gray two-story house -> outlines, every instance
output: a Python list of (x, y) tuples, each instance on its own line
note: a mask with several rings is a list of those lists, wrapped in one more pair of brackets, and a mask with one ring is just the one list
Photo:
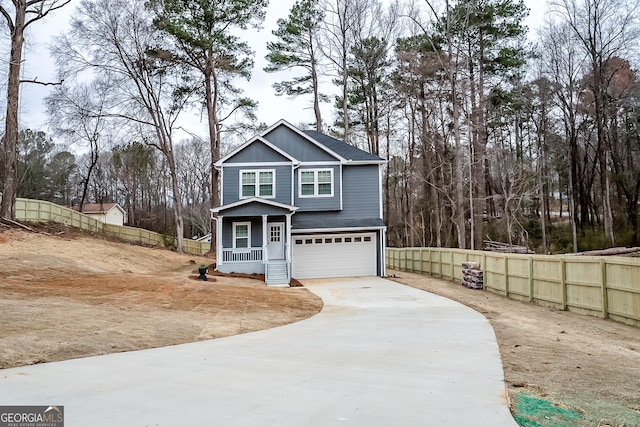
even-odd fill
[(221, 206), (211, 210), (216, 226), (217, 270), (228, 273), (235, 272), (265, 274), (266, 284), (288, 284), (291, 279), (385, 275), (384, 255), (385, 227), (382, 216), (382, 169), (386, 160), (316, 131), (300, 130), (285, 121), (281, 120), (221, 159), (214, 166), (220, 170)]

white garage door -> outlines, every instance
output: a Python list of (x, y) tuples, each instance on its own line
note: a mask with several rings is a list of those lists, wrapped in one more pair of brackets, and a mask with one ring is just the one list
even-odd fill
[(300, 279), (309, 278), (367, 276), (373, 276), (377, 275), (376, 262), (376, 244), (375, 233), (356, 233), (352, 234), (318, 235), (292, 235), (293, 244), (292, 249), (292, 277)]

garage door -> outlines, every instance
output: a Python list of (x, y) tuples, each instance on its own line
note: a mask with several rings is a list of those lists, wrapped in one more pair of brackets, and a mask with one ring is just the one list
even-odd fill
[(376, 260), (376, 242), (375, 233), (356, 233), (352, 234), (316, 235), (303, 236), (299, 235), (292, 236), (293, 243), (292, 252), (292, 277), (300, 279), (309, 278), (367, 276), (373, 276), (377, 275)]

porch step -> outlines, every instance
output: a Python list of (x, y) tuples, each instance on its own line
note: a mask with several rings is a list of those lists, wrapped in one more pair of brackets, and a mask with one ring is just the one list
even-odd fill
[(266, 269), (265, 280), (268, 285), (289, 285), (290, 280), (288, 264), (285, 262), (271, 262), (266, 264)]

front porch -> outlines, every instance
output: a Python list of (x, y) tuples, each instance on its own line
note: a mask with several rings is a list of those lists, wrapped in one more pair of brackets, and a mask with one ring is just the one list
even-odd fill
[(264, 274), (266, 284), (271, 285), (288, 285), (291, 278), (291, 219), (294, 209), (288, 209), (284, 213), (282, 208), (271, 206), (266, 209), (260, 202), (262, 214), (258, 215), (246, 215), (250, 212), (246, 209), (239, 210), (219, 208), (216, 217), (216, 246), (218, 250), (217, 270), (222, 272), (229, 273)]
[(265, 274), (265, 281), (268, 285), (289, 284), (291, 277), (291, 267), (290, 256), (283, 259), (272, 259), (263, 255), (269, 251), (261, 247), (254, 247), (245, 249), (239, 248), (231, 248), (223, 249), (221, 259), (217, 265), (217, 270), (222, 272), (229, 273)]

